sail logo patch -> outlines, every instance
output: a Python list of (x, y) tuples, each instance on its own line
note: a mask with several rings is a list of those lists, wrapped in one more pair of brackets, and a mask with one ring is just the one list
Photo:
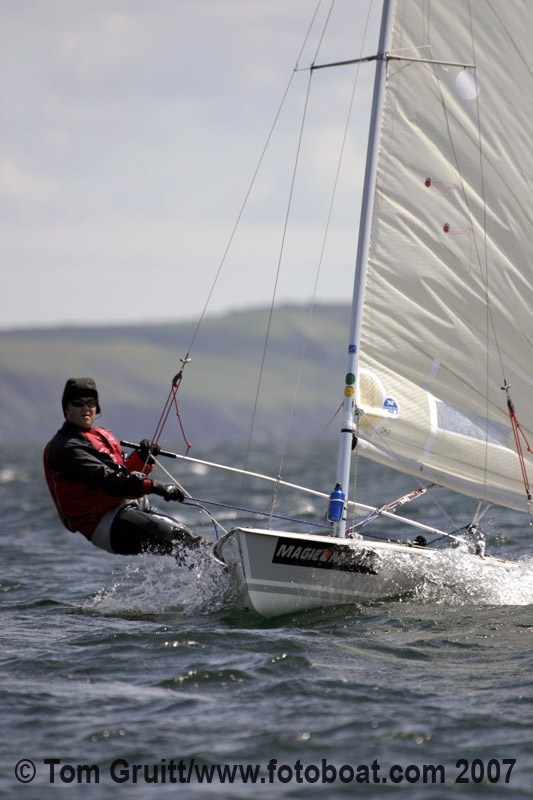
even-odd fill
[(272, 560), (272, 564), (282, 564), (294, 566), (310, 567), (366, 574), (377, 574), (377, 556), (373, 551), (363, 548), (355, 548), (349, 545), (343, 545), (320, 543), (310, 543), (305, 539), (288, 539), (278, 538)]
[(399, 415), (399, 408), (397, 403), (395, 399), (391, 397), (387, 397), (383, 402), (382, 410), (387, 416), (396, 417)]

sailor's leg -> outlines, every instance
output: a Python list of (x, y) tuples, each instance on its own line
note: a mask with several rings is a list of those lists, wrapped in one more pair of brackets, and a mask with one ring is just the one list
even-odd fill
[(142, 510), (134, 505), (128, 505), (119, 511), (114, 520), (111, 528), (110, 541), (113, 551), (118, 554), (127, 555), (134, 555), (145, 552), (163, 555), (174, 555), (179, 562), (184, 551), (197, 550), (210, 548), (210, 541), (205, 537), (193, 533), (180, 523), (157, 509), (152, 507)]

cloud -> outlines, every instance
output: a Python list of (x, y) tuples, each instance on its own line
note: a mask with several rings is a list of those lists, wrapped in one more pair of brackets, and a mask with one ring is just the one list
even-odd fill
[(42, 206), (54, 201), (58, 193), (58, 184), (50, 176), (42, 175), (6, 158), (0, 158), (0, 197), (5, 209), (23, 206), (28, 208)]

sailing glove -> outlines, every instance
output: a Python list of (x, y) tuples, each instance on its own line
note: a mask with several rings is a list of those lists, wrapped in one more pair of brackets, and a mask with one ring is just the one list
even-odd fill
[(143, 461), (147, 461), (152, 464), (154, 463), (152, 456), (157, 456), (160, 452), (160, 448), (158, 444), (153, 443), (147, 439), (142, 439), (139, 444), (137, 448), (138, 453), (140, 457)]
[(163, 482), (156, 480), (151, 480), (151, 492), (162, 497), (167, 501), (173, 501), (183, 502), (185, 498), (183, 491), (175, 484), (164, 484)]

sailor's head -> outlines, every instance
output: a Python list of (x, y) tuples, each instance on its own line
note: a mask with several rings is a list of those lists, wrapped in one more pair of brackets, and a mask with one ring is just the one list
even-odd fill
[(78, 414), (82, 414), (87, 407), (92, 413), (93, 420), (96, 413), (101, 413), (96, 385), (94, 380), (89, 377), (83, 377), (81, 378), (70, 378), (66, 382), (62, 397), (62, 405), (64, 416), (68, 419), (69, 413)]

